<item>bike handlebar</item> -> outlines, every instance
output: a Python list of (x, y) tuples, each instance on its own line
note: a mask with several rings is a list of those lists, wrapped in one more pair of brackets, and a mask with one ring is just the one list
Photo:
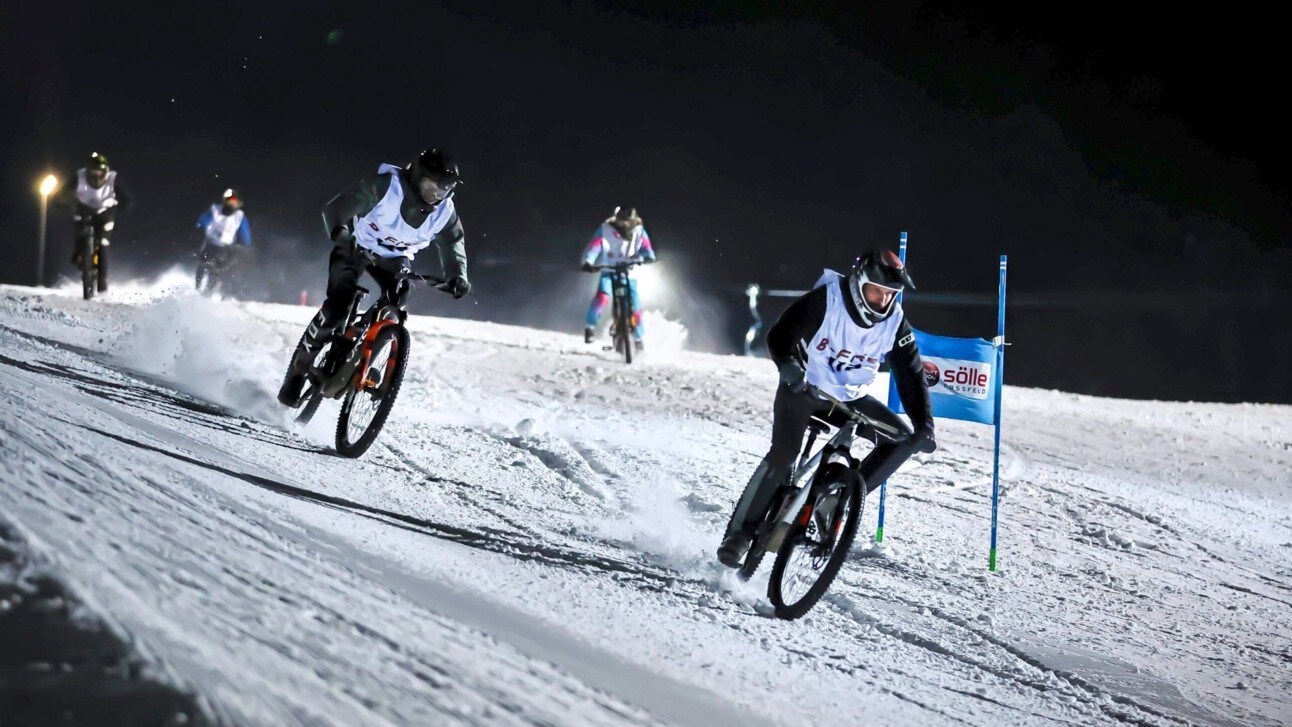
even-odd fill
[(594, 266), (594, 270), (617, 270), (621, 269), (625, 270), (635, 266), (641, 265), (645, 263), (645, 261), (630, 261), (628, 262), (621, 263), (614, 265), (602, 265)]
[(859, 412), (848, 404), (834, 397), (815, 386), (807, 383), (806, 390), (822, 399), (830, 402), (856, 423), (868, 427), (885, 436), (896, 441), (904, 438), (907, 434), (888, 424), (878, 421)]

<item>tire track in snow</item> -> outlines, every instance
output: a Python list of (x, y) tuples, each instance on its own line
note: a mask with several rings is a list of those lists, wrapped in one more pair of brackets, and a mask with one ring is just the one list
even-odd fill
[(67, 425), (77, 427), (128, 445), (220, 473), (278, 494), (346, 511), (380, 521), (404, 529), (429, 535), (470, 547), (509, 556), (524, 561), (533, 561), (552, 566), (586, 568), (630, 575), (668, 587), (682, 579), (679, 574), (668, 575), (664, 572), (624, 561), (572, 551), (548, 545), (520, 542), (508, 538), (515, 533), (491, 528), (470, 529), (440, 523), (309, 490), (261, 476), (243, 472), (138, 441), (81, 423), (66, 421)]
[[(1156, 717), (1180, 724), (1200, 724), (1239, 727), (1238, 723), (1189, 702), (1169, 683), (1141, 673), (1138, 668), (1104, 657), (1078, 657), (1090, 661), (1100, 661), (1107, 666), (1117, 667), (1121, 675), (1107, 669), (1097, 670), (1094, 677), (1082, 676), (1061, 664), (1066, 660), (1061, 656), (1049, 657), (1037, 655), (979, 626), (936, 607), (928, 607), (896, 595), (892, 603), (901, 604), (914, 611), (927, 610), (929, 615), (989, 643), (1027, 665), (1050, 674), (1073, 689), (1069, 696), (1084, 697), (1088, 702), (1105, 695), (1115, 702)], [(896, 626), (885, 624), (869, 614), (862, 614), (858, 606), (842, 595), (827, 594), (826, 599), (855, 618), (860, 615), (883, 633), (945, 657), (949, 657), (996, 676), (1042, 692), (1055, 691), (1043, 682), (1024, 678), (1021, 674), (983, 664), (937, 642)], [(1119, 712), (1106, 703), (1099, 703), (1098, 707), (1106, 715), (1124, 724), (1153, 725), (1139, 716)], [(1108, 681), (1131, 678), (1141, 685), (1132, 696), (1100, 684), (1100, 674)]]
[[(588, 568), (622, 574), (650, 583), (660, 590), (671, 588), (681, 580), (641, 566), (613, 559), (579, 553), (544, 545), (517, 542), (503, 537), (513, 534), (488, 528), (476, 531), (438, 523), (311, 491), (264, 477), (243, 472), (134, 440), (87, 425), (63, 420), (65, 423), (140, 449), (223, 474), (272, 492), (371, 519), (377, 522), (513, 558), (586, 572)], [(614, 677), (621, 686), (631, 683), (648, 685), (632, 692), (648, 704), (650, 709), (670, 714), (673, 720), (690, 723), (695, 721), (690, 712), (679, 712), (676, 707), (686, 707), (698, 714), (720, 714), (723, 718), (711, 723), (721, 723), (732, 717), (726, 704), (713, 704), (703, 691), (635, 667), (620, 664), (617, 671), (632, 673), (632, 679), (625, 679), (621, 674)], [(668, 684), (669, 699), (680, 699), (678, 705), (670, 706), (664, 701), (644, 695), (651, 683)], [(343, 615), (332, 611), (333, 616), (355, 628), (367, 628)], [(349, 550), (354, 557), (376, 561), (381, 559), (355, 550), (352, 545)], [(397, 650), (398, 645), (378, 633), (365, 631), (366, 635), (384, 640)], [(743, 714), (740, 723), (758, 723), (758, 717)], [(518, 628), (506, 635), (511, 639), (523, 640), (523, 635)], [(591, 652), (571, 647), (570, 652), (580, 654), (586, 659)], [(315, 537), (336, 541), (335, 537), (319, 532)], [(615, 576), (615, 580), (639, 587), (631, 580)], [(487, 606), (483, 601), (473, 605), (476, 611)], [(454, 611), (454, 617), (463, 617), (467, 611)], [(586, 680), (590, 675), (585, 670), (580, 676)]]

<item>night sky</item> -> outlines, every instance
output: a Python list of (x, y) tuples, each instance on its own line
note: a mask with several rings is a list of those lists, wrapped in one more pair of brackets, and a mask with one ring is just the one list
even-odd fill
[[(31, 284), (35, 277), (39, 177), (49, 170), (66, 179), (93, 150), (106, 154), (139, 201), (117, 218), (113, 279), (193, 264), (195, 218), (229, 185), (243, 194), (257, 244), (245, 296), (289, 303), (322, 292), (329, 248), (318, 215), (323, 202), (384, 162), (402, 164), (424, 147), (442, 146), (460, 159), (465, 182), (456, 199), (466, 231), (474, 293), (462, 302), (425, 294), (414, 310), (577, 332), (595, 281), (577, 273), (577, 256), (597, 225), (617, 204), (635, 205), (644, 218), (672, 287), (646, 303), (682, 320), (699, 349), (736, 353), (749, 318), (742, 291), (752, 281), (773, 288), (807, 288), (824, 267), (845, 268), (858, 252), (910, 233), (909, 265), (922, 294), (962, 294), (961, 306), (909, 295), (906, 307), (916, 327), (949, 335), (993, 336), (997, 255), (1011, 256), (1008, 383), (1122, 397), (1292, 402), (1292, 179), (1283, 138), (1281, 42), (1270, 19), (1240, 13), (1122, 18), (1112, 5), (1013, 11), (920, 4), (877, 9), (842, 3), (719, 2), (696, 8), (690, 3), (356, 3), (158, 4), (8, 1), (0, 12), (0, 77), (3, 81), (0, 282)], [(69, 274), (70, 221), (51, 218), (47, 272)], [(761, 308), (769, 323), (787, 302), (771, 298)], [(433, 254), (422, 254), (417, 267), (436, 271)]]

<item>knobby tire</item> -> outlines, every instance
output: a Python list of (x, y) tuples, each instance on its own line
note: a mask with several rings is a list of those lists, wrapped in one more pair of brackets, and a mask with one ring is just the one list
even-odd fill
[[(363, 395), (361, 389), (352, 387), (345, 396), (336, 431), (336, 448), (338, 453), (346, 457), (357, 458), (366, 452), (381, 431), (397, 397), (407, 363), (410, 339), (407, 330), (401, 325), (391, 325), (378, 333), (371, 346), (371, 351), (379, 351), (393, 338), (394, 349), (391, 354), (394, 361), (393, 371), (384, 376), (380, 388), (384, 390), (373, 418), (360, 437), (353, 441), (349, 440), (348, 425), (356, 397)], [(356, 373), (361, 382), (367, 377), (367, 371), (360, 371)]]
[(83, 300), (92, 300), (95, 291), (96, 275), (94, 260), (94, 239), (91, 234), (81, 241), (81, 274), (83, 286)]
[[(818, 483), (823, 487), (843, 480), (845, 497), (851, 503), (842, 530), (816, 580), (802, 597), (792, 603), (785, 603), (783, 583), (791, 557), (797, 549), (810, 547), (804, 539), (808, 528), (797, 523), (791, 527), (777, 554), (769, 580), (768, 595), (778, 618), (789, 620), (799, 618), (808, 612), (827, 591), (847, 557), (855, 537), (861, 513), (864, 508), (863, 486), (860, 477), (852, 470), (840, 463), (831, 463), (818, 474)], [(841, 499), (836, 507), (841, 508), (845, 500)]]

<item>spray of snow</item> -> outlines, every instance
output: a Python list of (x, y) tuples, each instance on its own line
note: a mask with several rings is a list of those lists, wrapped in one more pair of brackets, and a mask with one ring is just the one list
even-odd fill
[(104, 300), (135, 305), (136, 312), (109, 347), (111, 354), (131, 369), (162, 378), (185, 392), (265, 422), (283, 423), (285, 415), (274, 399), (281, 377), (284, 358), (249, 342), (264, 338), (257, 323), (222, 301), (197, 295), (184, 272), (176, 267), (148, 284), (129, 280), (108, 293)]

